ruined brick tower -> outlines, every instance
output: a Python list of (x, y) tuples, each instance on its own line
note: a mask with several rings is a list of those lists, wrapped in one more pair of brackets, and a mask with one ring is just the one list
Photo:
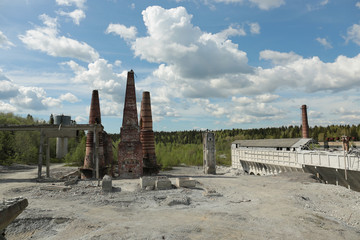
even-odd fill
[(142, 145), (140, 141), (140, 129), (138, 123), (135, 88), (134, 75), (133, 69), (128, 72), (124, 108), (123, 115), (123, 119), (122, 126), (120, 130), (120, 142), (118, 146), (118, 164), (119, 176), (123, 178), (137, 178), (143, 175), (143, 164)]
[(157, 174), (159, 171), (159, 167), (157, 164), (155, 150), (155, 141), (154, 134), (152, 126), (152, 114), (151, 109), (150, 92), (144, 91), (142, 97), (141, 105), (140, 120), (140, 140), (142, 144), (143, 158), (143, 167), (144, 175), (148, 175)]
[(203, 161), (204, 173), (207, 174), (216, 174), (216, 164), (215, 145), (215, 134), (211, 132), (207, 132), (203, 133)]
[[(105, 164), (103, 144), (103, 135), (102, 131), (98, 132), (94, 140), (94, 132), (89, 130), (87, 134), (86, 145), (86, 152), (84, 162), (84, 166), (80, 170), (82, 174), (82, 178), (87, 178), (96, 177), (93, 174), (96, 167), (96, 158), (98, 156), (100, 177), (101, 177), (103, 170), (104, 172)], [(98, 90), (93, 90), (92, 95), (90, 109), (89, 120), (89, 124), (97, 124), (101, 126), (101, 117), (99, 101), (99, 97)], [(95, 156), (95, 151), (97, 152), (97, 156)], [(95, 148), (97, 142), (97, 150)]]
[(302, 138), (309, 138), (309, 128), (307, 114), (307, 107), (306, 105), (302, 105), (301, 110), (302, 108)]

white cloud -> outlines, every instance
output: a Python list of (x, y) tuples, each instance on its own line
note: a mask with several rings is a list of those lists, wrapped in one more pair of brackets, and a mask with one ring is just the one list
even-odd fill
[(10, 48), (15, 46), (12, 42), (11, 43), (2, 31), (0, 31), (0, 50), (1, 48), (4, 49), (10, 49)]
[(74, 72), (75, 76), (72, 80), (77, 83), (85, 83), (89, 85), (93, 89), (98, 89), (103, 95), (106, 98), (112, 99), (116, 102), (122, 102), (124, 94), (123, 88), (120, 87), (124, 84), (125, 86), (127, 74), (126, 72), (119, 73), (115, 73), (113, 69), (113, 65), (108, 63), (105, 59), (99, 59), (92, 63), (89, 63), (87, 68), (82, 67), (73, 61), (71, 61), (64, 63), (70, 67)]
[(43, 27), (34, 27), (36, 29), (28, 30), (25, 35), (20, 35), (19, 37), (22, 42), (27, 45), (28, 48), (35, 50), (39, 50), (46, 53), (51, 56), (58, 57), (66, 57), (78, 59), (86, 62), (90, 62), (95, 60), (99, 58), (99, 54), (91, 47), (87, 44), (64, 36), (59, 36), (59, 32), (57, 28), (58, 24), (56, 18), (52, 18), (44, 14), (39, 17), (43, 22), (45, 26)]
[(6, 112), (4, 113), (11, 112), (16, 112), (19, 110), (16, 107), (8, 103), (4, 102), (0, 100), (0, 112)]
[(249, 1), (257, 6), (262, 10), (269, 10), (275, 8), (277, 8), (285, 4), (285, 0), (249, 0)]
[(87, 0), (56, 0), (56, 2), (58, 5), (65, 6), (71, 6), (75, 5), (76, 6), (79, 8), (84, 8), (85, 4)]
[(14, 98), (10, 99), (10, 103), (18, 107), (23, 109), (42, 110), (47, 109), (50, 107), (58, 107), (61, 105), (61, 101), (58, 99), (51, 98), (46, 96), (46, 93), (44, 89), (36, 87), (20, 87), (19, 90), (20, 94), (18, 95)]
[(228, 114), (230, 109), (223, 107), (222, 108), (219, 104), (215, 104), (211, 103), (209, 99), (201, 99), (197, 98), (199, 99), (193, 99), (192, 101), (195, 103), (200, 105), (202, 109), (209, 113), (213, 116), (218, 117), (222, 117)]
[(298, 55), (293, 52), (285, 53), (269, 50), (265, 50), (260, 52), (260, 56), (259, 59), (270, 60), (273, 64), (278, 65), (285, 65), (298, 60), (302, 57)]
[(357, 2), (356, 5), (356, 7), (360, 8), (360, 2)]
[(360, 25), (358, 24), (353, 24), (352, 26), (347, 29), (347, 36), (345, 37), (346, 41), (346, 42), (351, 41), (352, 41), (356, 44), (360, 46)]
[(125, 26), (121, 24), (113, 24), (111, 23), (106, 30), (106, 34), (113, 33), (120, 36), (121, 37), (126, 40), (131, 40), (136, 38), (137, 31), (136, 27), (132, 26), (128, 28)]
[(316, 37), (316, 41), (317, 41), (326, 48), (333, 48), (331, 44), (331, 43), (328, 42), (326, 38), (322, 38), (318, 37), (317, 39)]
[(8, 99), (16, 96), (19, 94), (18, 87), (18, 86), (11, 82), (12, 81), (4, 80), (0, 80), (0, 99)]
[(245, 36), (246, 34), (246, 33), (242, 26), (238, 25), (233, 25), (231, 26), (230, 26), (226, 29), (216, 34), (219, 38), (224, 39), (226, 39), (232, 36)]
[[(324, 63), (317, 57), (305, 59), (301, 57), (294, 61), (290, 61), (274, 68), (266, 69), (258, 68), (256, 75), (248, 75), (249, 79), (252, 83), (250, 87), (240, 91), (257, 93), (262, 92), (271, 92), (285, 87), (310, 92), (323, 91), (330, 90), (335, 92), (352, 89), (359, 89), (360, 85), (360, 80), (358, 77), (360, 73), (360, 69), (358, 67), (360, 64), (360, 54), (352, 58), (344, 56), (339, 56), (334, 62)], [(274, 56), (283, 54), (274, 52)]]
[(86, 17), (86, 15), (84, 11), (80, 9), (77, 9), (71, 12), (59, 11), (58, 14), (62, 16), (66, 16), (71, 18), (76, 25), (79, 25), (81, 20), (85, 19)]
[(247, 24), (250, 26), (250, 30), (251, 34), (260, 34), (260, 25), (256, 22), (252, 23)]
[(60, 95), (59, 99), (62, 101), (67, 101), (71, 103), (79, 102), (80, 100), (74, 95), (70, 93), (68, 93)]
[[(250, 3), (256, 6), (262, 10), (271, 10), (269, 9), (277, 8), (285, 4), (285, 0), (248, 0)], [(237, 3), (241, 4), (247, 1), (245, 0), (213, 0), (216, 2), (221, 3), (232, 4)]]
[[(231, 27), (217, 34), (206, 33), (191, 24), (191, 20), (192, 16), (187, 13), (185, 8), (181, 7), (167, 10), (157, 6), (152, 6), (143, 11), (143, 16), (144, 22), (148, 30), (148, 36), (139, 38), (131, 42), (135, 55), (150, 62), (162, 63), (154, 73), (154, 77), (162, 81), (170, 87), (176, 89), (173, 94), (178, 96), (182, 94), (193, 97), (205, 96), (211, 94), (219, 96), (224, 93), (217, 93), (219, 84), (225, 84), (229, 80), (222, 81), (225, 75), (249, 73), (253, 70), (247, 63), (247, 58), (246, 53), (238, 49), (238, 45), (233, 43), (227, 37), (234, 34), (242, 34), (241, 28), (236, 29)], [(212, 80), (210, 85), (205, 83)], [(237, 84), (246, 84), (241, 81)]]

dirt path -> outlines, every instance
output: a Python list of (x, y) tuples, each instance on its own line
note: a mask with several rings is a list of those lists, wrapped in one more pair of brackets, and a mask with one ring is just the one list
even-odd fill
[[(203, 175), (200, 168), (192, 167), (179, 167), (161, 174), (168, 176), (174, 184), (175, 178), (181, 176), (190, 176), (198, 181), (196, 188), (190, 189), (181, 188), (161, 191), (140, 191), (139, 180), (113, 180), (114, 193), (103, 193), (97, 185), (97, 181), (81, 181), (67, 191), (51, 191), (41, 190), (41, 186), (46, 186), (52, 183), (40, 183), (35, 181), (37, 174), (37, 168), (8, 169), (0, 169), (0, 196), (7, 198), (21, 196), (28, 198), (29, 206), (7, 230), (7, 239), (209, 239), (360, 239), (360, 193), (340, 187), (318, 183), (308, 175), (300, 173), (265, 177), (242, 175), (237, 176), (238, 173), (225, 168), (218, 169), (223, 175)], [(73, 170), (56, 164), (50, 168), (55, 175), (60, 175)], [(63, 186), (63, 182), (57, 182), (53, 185)]]

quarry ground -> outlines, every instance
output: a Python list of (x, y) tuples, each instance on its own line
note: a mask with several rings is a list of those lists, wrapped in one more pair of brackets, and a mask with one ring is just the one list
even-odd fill
[[(37, 168), (33, 166), (16, 165), (9, 167), (0, 166), (0, 198), (26, 197), (30, 204), (6, 230), (7, 240), (16, 239), (327, 239), (360, 239), (360, 193), (338, 186), (317, 183), (308, 173), (285, 173), (274, 176), (257, 176), (243, 175), (240, 171), (223, 167), (217, 169), (218, 175), (204, 175), (201, 168), (193, 167), (177, 167), (172, 170), (160, 173), (169, 177), (174, 185), (176, 177), (186, 176), (194, 178), (197, 182), (196, 189), (176, 188), (169, 190), (150, 191), (140, 190), (139, 179), (129, 180), (113, 180), (114, 192), (104, 194), (96, 181), (80, 181), (65, 191), (41, 190), (48, 185), (64, 186), (64, 182), (36, 182)], [(77, 169), (56, 164), (51, 166), (52, 178), (58, 178)]]

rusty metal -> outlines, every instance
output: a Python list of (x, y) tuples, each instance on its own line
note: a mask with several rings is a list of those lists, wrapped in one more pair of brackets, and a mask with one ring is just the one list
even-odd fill
[(305, 138), (309, 138), (309, 128), (307, 114), (307, 107), (306, 105), (302, 105), (301, 109), (302, 111), (302, 137)]
[(120, 142), (118, 146), (118, 166), (119, 176), (122, 178), (137, 178), (143, 175), (143, 166), (142, 145), (140, 141), (140, 129), (138, 123), (136, 100), (135, 87), (134, 74), (133, 70), (128, 72), (124, 108), (123, 115), (123, 119), (122, 126), (120, 130)]
[(151, 107), (150, 92), (144, 91), (142, 97), (141, 105), (140, 120), (140, 140), (142, 144), (143, 159), (144, 167), (143, 165), (144, 174), (150, 175), (155, 174), (159, 172), (159, 166), (157, 165), (155, 149), (155, 139), (153, 130), (152, 117)]

